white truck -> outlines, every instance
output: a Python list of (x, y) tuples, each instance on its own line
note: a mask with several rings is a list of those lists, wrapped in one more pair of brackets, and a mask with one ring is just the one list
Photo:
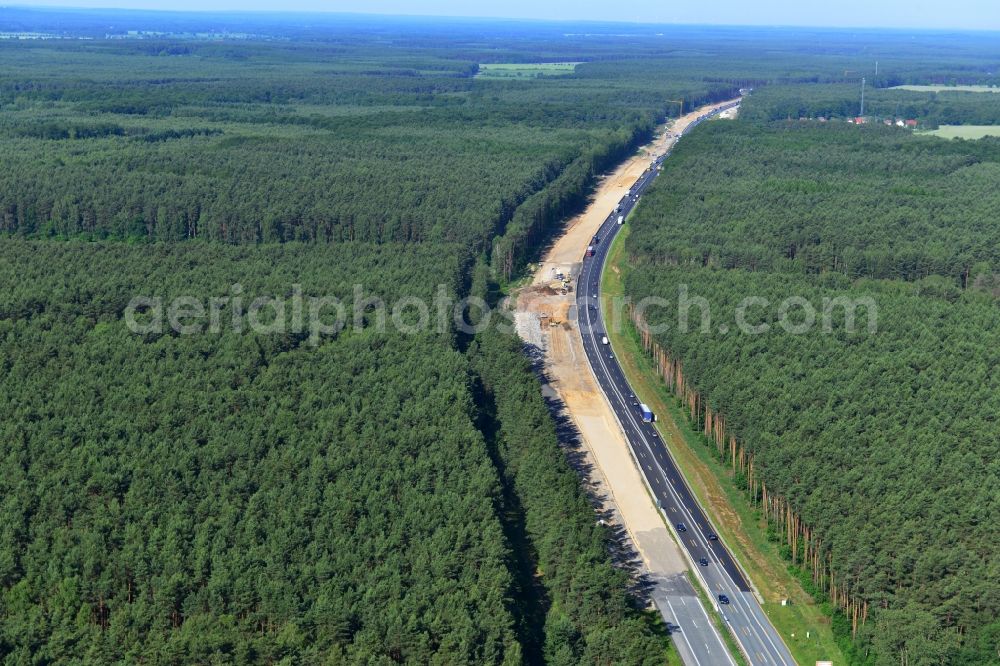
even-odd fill
[(619, 215), (617, 222), (619, 226), (620, 225), (623, 225), (624, 221), (624, 216)]

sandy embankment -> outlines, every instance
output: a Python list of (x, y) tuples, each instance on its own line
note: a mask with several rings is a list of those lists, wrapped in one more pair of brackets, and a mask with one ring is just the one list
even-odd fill
[(676, 135), (713, 105), (701, 108), (660, 129), (654, 139), (634, 156), (601, 180), (587, 209), (568, 223), (564, 232), (547, 252), (530, 285), (517, 294), (517, 326), (523, 338), (543, 350), (545, 369), (551, 387), (562, 401), (581, 435), (587, 460), (593, 469), (590, 480), (596, 496), (606, 498), (605, 507), (627, 531), (641, 557), (648, 574), (655, 578), (673, 576), (685, 572), (687, 565), (646, 491), (623, 434), (607, 400), (596, 384), (583, 351), (581, 337), (569, 315), (574, 296), (572, 290), (562, 295), (562, 284), (555, 279), (556, 273), (577, 276), (587, 245), (606, 217), (654, 159), (672, 146)]

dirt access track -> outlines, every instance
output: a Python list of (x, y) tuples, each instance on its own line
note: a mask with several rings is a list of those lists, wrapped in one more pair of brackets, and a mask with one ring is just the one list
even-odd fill
[(607, 498), (605, 509), (619, 520), (631, 538), (648, 575), (654, 579), (672, 579), (687, 572), (687, 564), (649, 496), (612, 409), (595, 381), (582, 348), (582, 339), (569, 315), (574, 299), (572, 291), (562, 294), (563, 283), (555, 278), (561, 272), (566, 278), (577, 275), (587, 246), (607, 216), (654, 159), (671, 148), (682, 131), (700, 116), (730, 101), (702, 107), (658, 129), (653, 140), (612, 172), (601, 178), (586, 210), (568, 222), (563, 234), (546, 253), (530, 284), (518, 293), (516, 299), (516, 319), (521, 337), (542, 351), (549, 384), (564, 404), (579, 432), (593, 472), (590, 480), (598, 496)]

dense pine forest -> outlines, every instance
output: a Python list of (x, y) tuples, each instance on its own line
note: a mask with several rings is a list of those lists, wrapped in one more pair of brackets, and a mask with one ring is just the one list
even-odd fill
[[(446, 336), (380, 332), (373, 322), (312, 345), (301, 335), (247, 335), (224, 327), (218, 335), (134, 334), (121, 322), (122, 299), (133, 293), (227, 295), (237, 280), (247, 293), (278, 294), (293, 282), (305, 293), (351, 297), (350, 279), (377, 272), (384, 287), (365, 295), (389, 300), (399, 293), (429, 298), (438, 277), (457, 268), (442, 260), (441, 247), (348, 244), (312, 246), (231, 247), (199, 244), (113, 245), (8, 240), (1, 248), (5, 284), (15, 285), (2, 304), (3, 512), (2, 578), (5, 587), (0, 645), (10, 663), (75, 658), (92, 662), (243, 663), (295, 661), (520, 663), (530, 649), (559, 663), (592, 663), (628, 653), (632, 664), (662, 660), (663, 643), (627, 597), (625, 578), (610, 567), (603, 534), (564, 459), (533, 375), (503, 340), (477, 342), (471, 365)], [(525, 514), (530, 583), (541, 588), (538, 598), (526, 596), (508, 531), (511, 495)], [(510, 440), (484, 436), (480, 371), (497, 394), (497, 423)], [(509, 422), (513, 398), (519, 411), (534, 410), (532, 421)], [(508, 495), (499, 468), (515, 478)], [(544, 632), (527, 622), (541, 611)]]
[[(535, 377), (514, 338), (491, 330), (470, 338), (446, 315), (424, 330), (399, 330), (378, 303), (491, 294), (531, 258), (562, 216), (579, 207), (598, 173), (631, 152), (673, 110), (668, 100), (683, 96), (693, 104), (734, 94), (736, 84), (690, 77), (653, 86), (634, 60), (552, 81), (491, 81), (474, 78), (484, 49), (470, 32), (445, 44), (422, 25), (392, 26), (396, 49), (383, 49), (371, 27), (343, 29), (322, 41), (75, 41), (1, 44), (0, 147), (4, 156), (0, 250), (0, 394), (2, 533), (0, 547), (0, 661), (12, 664), (76, 661), (90, 663), (663, 663), (667, 635), (630, 592), (637, 582), (612, 564), (608, 539), (566, 458)], [(129, 318), (155, 324), (155, 308), (132, 309), (136, 295), (169, 303), (180, 297), (219, 311), (186, 334), (164, 321), (134, 333)], [(320, 329), (309, 299), (339, 299), (350, 326)], [(259, 297), (291, 304), (258, 312), (273, 332), (247, 326), (249, 304)], [(538, 57), (543, 38), (514, 44)]]
[[(626, 249), (633, 267), (626, 286), (630, 297), (699, 298), (686, 330), (678, 324), (676, 309), (652, 308), (644, 321), (669, 326), (644, 339), (668, 382), (706, 435), (706, 443), (730, 464), (791, 561), (809, 580), (819, 596), (843, 610), (841, 629), (854, 637), (857, 663), (984, 664), (997, 662), (998, 532), (1000, 469), (997, 464), (1000, 324), (994, 273), (997, 264), (996, 185), (1000, 167), (1000, 142), (957, 142), (914, 136), (904, 129), (792, 122), (758, 123), (752, 102), (748, 120), (710, 123), (685, 138), (635, 216)], [(843, 299), (856, 303), (852, 326)], [(711, 318), (702, 329), (702, 305)], [(798, 299), (783, 313), (782, 302)]]
[(949, 278), (958, 287), (968, 286), (1000, 264), (1000, 230), (993, 216), (1000, 205), (1000, 195), (995, 186), (1000, 176), (1000, 141), (990, 138), (974, 142), (947, 142), (935, 137), (914, 137), (910, 131), (887, 127), (859, 128), (842, 123), (827, 127), (797, 123), (768, 126), (718, 123), (685, 139), (686, 143), (671, 160), (671, 186), (656, 189), (646, 200), (663, 218), (661, 223), (630, 238), (633, 250), (651, 262), (814, 274), (837, 273), (852, 278), (919, 280), (936, 276)]
[[(350, 17), (276, 17), (4, 8), (0, 31), (43, 31), (51, 40), (0, 41), (0, 663), (658, 664), (666, 659), (666, 631), (631, 593), (637, 583), (611, 560), (610, 533), (597, 522), (516, 337), (491, 329), (470, 334), (452, 320), (412, 332), (386, 325), (379, 303), (497, 295), (522, 274), (566, 216), (581, 207), (596, 179), (680, 110), (734, 96), (740, 88), (797, 85), (847, 86), (878, 50), (902, 83), (992, 81), (991, 41), (939, 35), (925, 45), (902, 36), (803, 31), (641, 27), (622, 40), (619, 26)], [(992, 433), (989, 347), (996, 238), (989, 225), (968, 225), (995, 201), (996, 144), (943, 148), (896, 134), (795, 134), (801, 169), (817, 167), (828, 140), (848, 170), (883, 179), (880, 196), (936, 209), (915, 234), (907, 220), (879, 213), (853, 233), (826, 214), (793, 233), (773, 216), (836, 191), (830, 210), (856, 200), (861, 188), (847, 176), (833, 186), (749, 164), (756, 147), (783, 158), (785, 131), (742, 127), (754, 137), (719, 129), (693, 134), (676, 157), (696, 174), (723, 173), (699, 156), (715, 136), (741, 166), (733, 188), (755, 188), (767, 177), (787, 203), (751, 204), (745, 191), (697, 190), (725, 184), (679, 179), (640, 213), (632, 256), (653, 269), (634, 292), (667, 290), (682, 271), (712, 299), (728, 297), (721, 270), (762, 280), (791, 274), (806, 290), (863, 289), (893, 299), (897, 336), (840, 348), (816, 347), (798, 363), (795, 383), (782, 383), (779, 347), (760, 357), (760, 371), (799, 415), (827, 389), (806, 371), (816, 354), (842, 359), (842, 373), (906, 347), (915, 356), (899, 375), (940, 378), (950, 397), (927, 409), (931, 388), (905, 383), (908, 400), (836, 427), (880, 429), (865, 441), (886, 476), (863, 479), (886, 500), (840, 524), (831, 508), (848, 509), (858, 486), (839, 479), (807, 508), (802, 479), (819, 484), (857, 460), (844, 448), (821, 465), (809, 458), (791, 425), (817, 436), (823, 423), (859, 406), (856, 385), (887, 405), (887, 380), (843, 385), (823, 415), (774, 430), (765, 409), (729, 417), (776, 487), (821, 537), (839, 582), (873, 609), (861, 639), (890, 658), (918, 632), (970, 663), (988, 652), (996, 594), (980, 581), (998, 579), (981, 535), (995, 512), (995, 463), (985, 452)], [(219, 304), (220, 326), (130, 328), (135, 296)], [(319, 332), (316, 312), (272, 309), (269, 333), (243, 325), (253, 299), (337, 298), (352, 324)], [(892, 536), (907, 555), (857, 542), (862, 526), (894, 524), (883, 513), (919, 490), (950, 526), (935, 533), (914, 507)], [(761, 210), (751, 245), (727, 229), (704, 229), (703, 215), (681, 218), (682, 202), (704, 194), (731, 218)], [(505, 80), (478, 76), (481, 63), (579, 62), (569, 74)], [(690, 367), (699, 389), (722, 409), (736, 401), (710, 383), (739, 350), (723, 349)], [(935, 491), (913, 471), (941, 464), (963, 483)], [(925, 333), (916, 306), (927, 301), (936, 327)], [(658, 209), (685, 227), (659, 231)], [(934, 344), (935, 335), (957, 340), (947, 354)], [(970, 377), (983, 377), (981, 399), (971, 397)], [(157, 314), (152, 306), (137, 312), (147, 325)], [(892, 151), (911, 151), (899, 169)]]

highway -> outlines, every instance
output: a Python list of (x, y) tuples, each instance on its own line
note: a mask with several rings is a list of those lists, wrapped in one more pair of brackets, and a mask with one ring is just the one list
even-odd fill
[[(600, 280), (611, 242), (620, 229), (619, 216), (627, 217), (658, 172), (658, 168), (670, 151), (656, 159), (600, 227), (597, 243), (593, 245), (594, 257), (584, 257), (577, 283), (576, 303), (579, 328), (590, 366), (622, 427), (635, 459), (664, 516), (681, 544), (692, 568), (712, 595), (712, 601), (751, 665), (793, 666), (795, 662), (758, 602), (744, 576), (721, 540), (714, 538), (715, 531), (689, 489), (653, 424), (643, 420), (635, 397), (610, 347), (602, 342), (606, 330), (600, 305)], [(685, 604), (683, 609), (674, 608), (669, 599), (657, 599), (658, 606), (662, 601), (675, 616), (671, 634), (686, 663), (706, 666), (732, 663), (728, 654), (719, 655), (719, 647), (710, 645), (705, 629), (698, 626), (698, 616), (704, 622), (709, 621), (701, 604)], [(702, 117), (706, 118), (731, 107), (724, 107)], [(720, 603), (719, 595), (725, 595), (730, 603)], [(700, 637), (693, 641), (687, 634), (696, 634)], [(685, 132), (695, 127), (700, 120), (688, 126)], [(708, 561), (707, 567), (700, 564), (702, 558)]]

